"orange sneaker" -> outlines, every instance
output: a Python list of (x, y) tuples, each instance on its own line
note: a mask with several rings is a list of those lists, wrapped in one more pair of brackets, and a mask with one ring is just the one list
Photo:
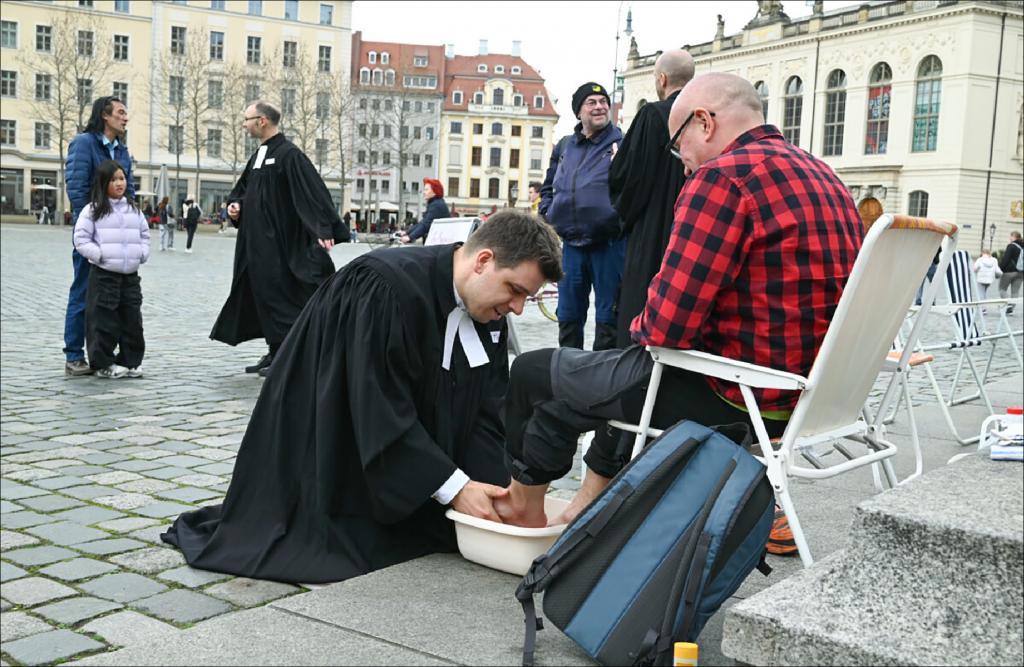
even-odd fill
[(775, 517), (766, 546), (768, 553), (781, 556), (794, 555), (798, 555), (798, 549), (786, 516), (781, 508), (776, 506)]

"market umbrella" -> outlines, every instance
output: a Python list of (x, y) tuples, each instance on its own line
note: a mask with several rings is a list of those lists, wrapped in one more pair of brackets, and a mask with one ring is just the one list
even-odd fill
[(169, 178), (166, 164), (162, 164), (160, 170), (156, 187), (156, 193), (158, 201), (162, 201), (164, 197), (169, 197)]

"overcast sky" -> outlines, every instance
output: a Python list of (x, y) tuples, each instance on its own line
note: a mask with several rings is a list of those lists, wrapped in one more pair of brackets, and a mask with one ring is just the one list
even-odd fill
[[(641, 55), (713, 39), (718, 12), (723, 14), (726, 36), (737, 33), (758, 12), (755, 0), (707, 2), (625, 1), (544, 2), (524, 1), (446, 1), (420, 2), (357, 0), (353, 6), (353, 30), (361, 30), (365, 40), (431, 44), (454, 44), (457, 55), (476, 55), (480, 39), (488, 39), (489, 53), (510, 53), (512, 40), (522, 41), (522, 57), (542, 74), (551, 95), (558, 100), (556, 108), (560, 114), (557, 135), (568, 133), (575, 123), (570, 106), (572, 92), (581, 84), (592, 80), (611, 87), (616, 50), (616, 27), (620, 32), (618, 47), (619, 70), (623, 69), (630, 39), (620, 33), (625, 29), (627, 9), (632, 8), (632, 25)], [(784, 10), (792, 19), (811, 14), (811, 5), (803, 0), (783, 1)], [(825, 0), (825, 11), (862, 3)]]

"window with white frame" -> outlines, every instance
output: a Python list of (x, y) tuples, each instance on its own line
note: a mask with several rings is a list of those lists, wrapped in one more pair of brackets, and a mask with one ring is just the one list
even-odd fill
[(429, 89), (436, 89), (437, 85), (437, 76), (407, 75), (403, 76), (403, 83), (405, 87)]
[(289, 116), (295, 113), (296, 97), (296, 90), (292, 88), (283, 88), (281, 92), (281, 111), (285, 116)]
[(93, 80), (90, 78), (79, 78), (77, 81), (77, 88), (76, 92), (77, 96), (77, 100), (80, 105), (84, 107), (91, 103), (93, 99)]
[(504, 89), (500, 88), (494, 88), (492, 92), (492, 105), (496, 106), (500, 106), (504, 105)]
[(94, 35), (93, 31), (87, 30), (78, 30), (77, 48), (77, 52), (80, 57), (92, 57), (94, 54)]
[(505, 71), (505, 67), (502, 65), (496, 65), (493, 71), (497, 74), (503, 74)]
[(452, 103), (455, 105), (461, 105), (463, 102), (463, 95), (462, 91), (454, 91), (452, 94)]
[(391, 87), (395, 85), (396, 77), (395, 70), (391, 69), (387, 69), (385, 73), (385, 85)]
[(887, 150), (887, 141), (891, 96), (892, 70), (886, 62), (879, 62), (872, 68), (869, 79), (867, 117), (865, 139), (865, 154), (885, 154)]
[(935, 151), (937, 147), (937, 134), (939, 117), (941, 88), (942, 64), (938, 56), (930, 55), (921, 62), (918, 69), (915, 96), (912, 149), (914, 152)]
[(484, 103), (484, 94), (485, 93), (481, 92), (474, 93), (473, 102), (474, 104), (481, 105)]
[(376, 64), (377, 62), (377, 52), (375, 51), (369, 51), (368, 54), (368, 62), (371, 64)]
[(210, 31), (210, 45), (209, 49), (210, 59), (216, 61), (223, 61), (224, 57), (224, 32), (216, 31)]
[(11, 146), (16, 146), (16, 120), (2, 119), (0, 122), (0, 145)]
[(370, 80), (370, 70), (366, 67), (360, 68), (360, 73), (359, 77), (360, 83), (364, 85), (369, 84)]
[(208, 81), (208, 107), (211, 109), (222, 109), (223, 105), (224, 94), (223, 81), (218, 79), (212, 79)]
[(320, 4), (320, 12), (319, 23), (322, 25), (332, 25), (333, 21), (333, 5)]
[(259, 65), (261, 62), (261, 37), (257, 36), (247, 36), (247, 43), (246, 60), (247, 64)]
[(523, 107), (523, 96), (520, 94), (514, 94), (512, 100), (513, 98), (513, 106), (518, 107)]
[(2, 70), (0, 73), (0, 96), (13, 98), (17, 96), (17, 72), (10, 70)]
[(385, 64), (386, 65), (390, 63), (390, 55), (388, 51), (383, 51), (380, 55), (380, 60), (381, 64)]
[(802, 80), (797, 76), (793, 76), (787, 81), (784, 98), (783, 137), (794, 145), (799, 146), (801, 127), (803, 95), (803, 89)]
[(48, 101), (51, 99), (52, 91), (52, 75), (48, 74), (43, 74), (37, 73), (35, 76), (35, 99), (38, 101)]
[(283, 41), (282, 60), (282, 65), (287, 68), (293, 68), (296, 66), (298, 53), (297, 42), (293, 41)]
[(485, 64), (479, 64), (477, 69), (478, 73), (486, 73), (488, 70), (488, 66)]
[(0, 47), (5, 48), (17, 48), (17, 21), (2, 20), (0, 23)]
[(51, 124), (44, 122), (35, 122), (34, 127), (34, 148), (41, 149), (49, 149), (51, 141)]
[(211, 129), (207, 129), (206, 149), (208, 157), (213, 158), (217, 158), (221, 157), (222, 151), (222, 129)]
[(825, 108), (823, 155), (828, 156), (838, 156), (842, 155), (845, 120), (846, 94), (846, 88), (847, 82), (845, 72), (838, 68), (829, 74), (827, 80)]
[(172, 55), (184, 55), (186, 42), (186, 28), (181, 26), (171, 26), (170, 51)]
[(374, 69), (372, 73), (372, 84), (378, 86), (383, 84), (383, 71), (380, 69)]
[(537, 149), (532, 149), (530, 156), (530, 170), (538, 171), (542, 169), (542, 151)]
[(128, 82), (113, 81), (112, 90), (113, 95), (122, 101), (125, 106), (129, 106), (128, 95)]
[(183, 76), (172, 75), (169, 77), (168, 94), (168, 103), (172, 105), (178, 106), (184, 103), (185, 80)]
[(37, 51), (44, 52), (50, 52), (52, 49), (52, 26), (44, 25), (36, 25), (36, 34), (35, 47)]
[(318, 48), (318, 71), (328, 73), (331, 71), (331, 54), (332, 50), (331, 46), (321, 45)]
[(427, 67), (429, 62), (427, 56), (414, 56), (414, 67)]
[(115, 34), (113, 37), (113, 59), (116, 61), (127, 61), (129, 58), (129, 36), (125, 35)]
[(534, 99), (533, 105), (535, 109), (544, 109), (544, 97), (540, 95), (536, 95)]
[(184, 146), (184, 128), (180, 125), (172, 125), (168, 127), (168, 151), (173, 154), (179, 154), (183, 152)]
[(917, 190), (909, 193), (908, 212), (910, 216), (921, 217), (927, 217), (928, 213), (928, 208), (929, 194), (924, 191)]
[(521, 67), (516, 65), (517, 66), (512, 66), (511, 70), (511, 74), (514, 75), (518, 75), (522, 73)]

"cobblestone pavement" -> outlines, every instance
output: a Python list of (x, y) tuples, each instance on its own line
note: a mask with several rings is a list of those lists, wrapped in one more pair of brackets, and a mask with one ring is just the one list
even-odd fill
[[(0, 353), (3, 357), (0, 378), (0, 499), (0, 583), (0, 650), (4, 664), (50, 663), (143, 642), (206, 619), (298, 593), (302, 587), (247, 579), (190, 569), (177, 551), (162, 544), (158, 536), (180, 512), (222, 500), (261, 380), (241, 371), (265, 352), (261, 341), (232, 348), (208, 340), (208, 333), (229, 288), (234, 239), (214, 234), (198, 234), (194, 254), (155, 252), (142, 271), (147, 349), (143, 379), (66, 378), (63, 374), (63, 316), (71, 273), (69, 229), (8, 225), (0, 227)], [(557, 328), (532, 305), (516, 325), (524, 350), (556, 344)], [(337, 267), (369, 249), (365, 244), (339, 246), (331, 253)], [(995, 376), (1016, 371), (1004, 342), (1003, 354), (992, 371)], [(956, 367), (947, 357), (938, 364), (940, 375), (948, 377)], [(571, 477), (558, 483), (562, 494), (570, 493), (579, 480)], [(1020, 312), (1012, 320), (1020, 327)]]

